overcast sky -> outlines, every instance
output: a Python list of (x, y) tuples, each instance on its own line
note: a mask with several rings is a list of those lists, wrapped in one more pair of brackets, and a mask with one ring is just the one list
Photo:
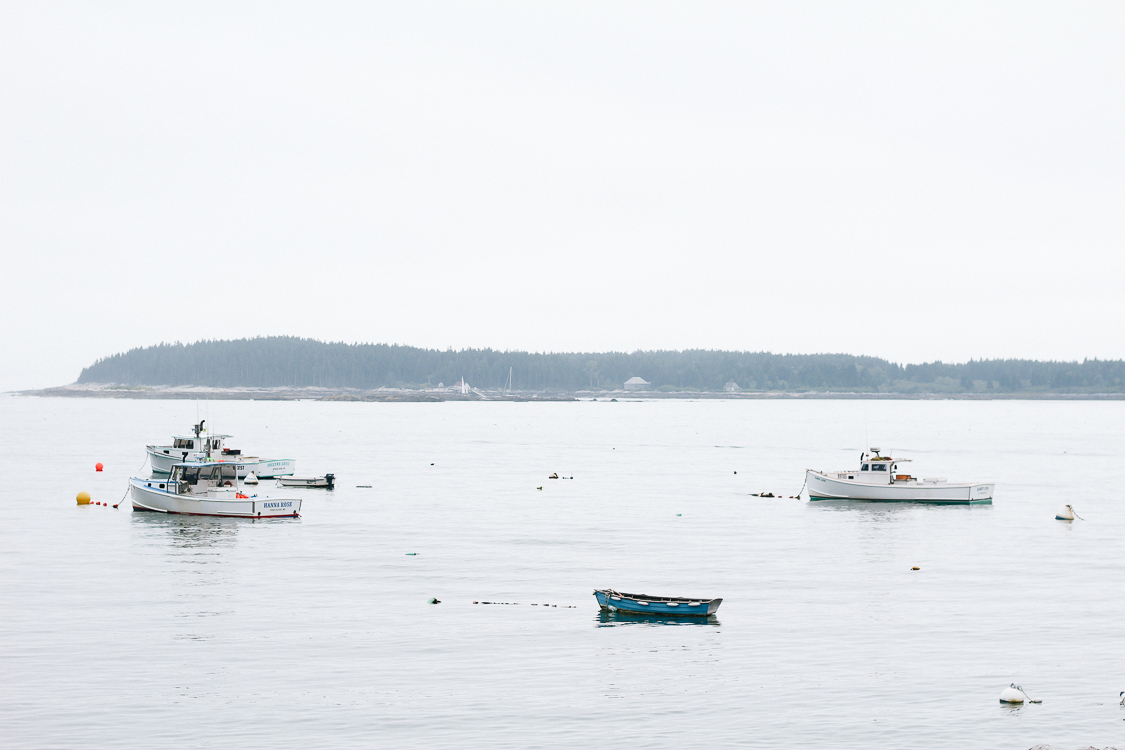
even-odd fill
[(901, 362), (1002, 357), (1066, 359), (1125, 358), (1125, 7), (1124, 3), (529, 2), (279, 3), (0, 3), (0, 205), (2, 390), (67, 384), (98, 357), (159, 342), (285, 334), (333, 340), (556, 351), (709, 348), (877, 355)]

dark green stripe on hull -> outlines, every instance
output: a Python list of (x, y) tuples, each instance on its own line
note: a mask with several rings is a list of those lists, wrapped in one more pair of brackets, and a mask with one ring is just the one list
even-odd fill
[(823, 497), (810, 495), (810, 501), (841, 500), (863, 502), (898, 503), (911, 503), (953, 505), (992, 504), (992, 498), (983, 499), (965, 500), (936, 500), (914, 499), (895, 499), (861, 498)]

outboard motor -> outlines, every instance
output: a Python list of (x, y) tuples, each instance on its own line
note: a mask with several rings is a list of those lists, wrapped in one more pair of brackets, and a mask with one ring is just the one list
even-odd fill
[(334, 474), (325, 474), (325, 478), (327, 482), (327, 489), (334, 489), (334, 478), (335, 480)]

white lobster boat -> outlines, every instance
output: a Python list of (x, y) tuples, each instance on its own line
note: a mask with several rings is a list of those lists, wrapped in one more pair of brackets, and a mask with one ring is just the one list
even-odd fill
[(224, 440), (232, 436), (224, 434), (206, 434), (205, 420), (193, 426), (193, 434), (173, 436), (173, 445), (146, 445), (152, 471), (157, 474), (169, 474), (176, 463), (206, 461), (237, 464), (238, 478), (244, 478), (251, 472), (260, 478), (274, 478), (293, 474), (295, 470), (295, 461), (291, 459), (262, 459), (258, 457), (241, 455), (241, 450), (224, 447)]
[(871, 454), (862, 453), (859, 469), (828, 472), (807, 470), (806, 479), (810, 500), (858, 500), (882, 502), (910, 502), (944, 504), (991, 504), (995, 485), (990, 483), (951, 483), (943, 478), (916, 478), (906, 473), (899, 473), (898, 464), (911, 461), (880, 455), (880, 448), (871, 448)]
[(301, 507), (301, 498), (284, 498), (245, 494), (240, 486), (235, 465), (211, 462), (188, 462), (174, 465), (168, 478), (129, 478), (133, 510), (178, 514), (243, 518), (264, 518), (297, 517)]

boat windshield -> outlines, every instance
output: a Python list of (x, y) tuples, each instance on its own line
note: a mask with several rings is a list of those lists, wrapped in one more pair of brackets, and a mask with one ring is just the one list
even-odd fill
[(221, 484), (232, 486), (237, 482), (237, 469), (236, 465), (230, 464), (217, 464), (197, 470), (201, 478)]
[(175, 438), (173, 446), (175, 448), (181, 448), (194, 449), (194, 440), (190, 438)]
[(174, 466), (171, 480), (181, 480), (187, 483), (194, 484), (198, 482), (199, 478), (199, 467), (194, 467)]
[(870, 469), (869, 464), (863, 464), (861, 470), (864, 471), (869, 471)]
[(883, 463), (872, 464), (872, 470), (875, 471), (883, 471), (883, 472), (887, 471), (887, 464)]

